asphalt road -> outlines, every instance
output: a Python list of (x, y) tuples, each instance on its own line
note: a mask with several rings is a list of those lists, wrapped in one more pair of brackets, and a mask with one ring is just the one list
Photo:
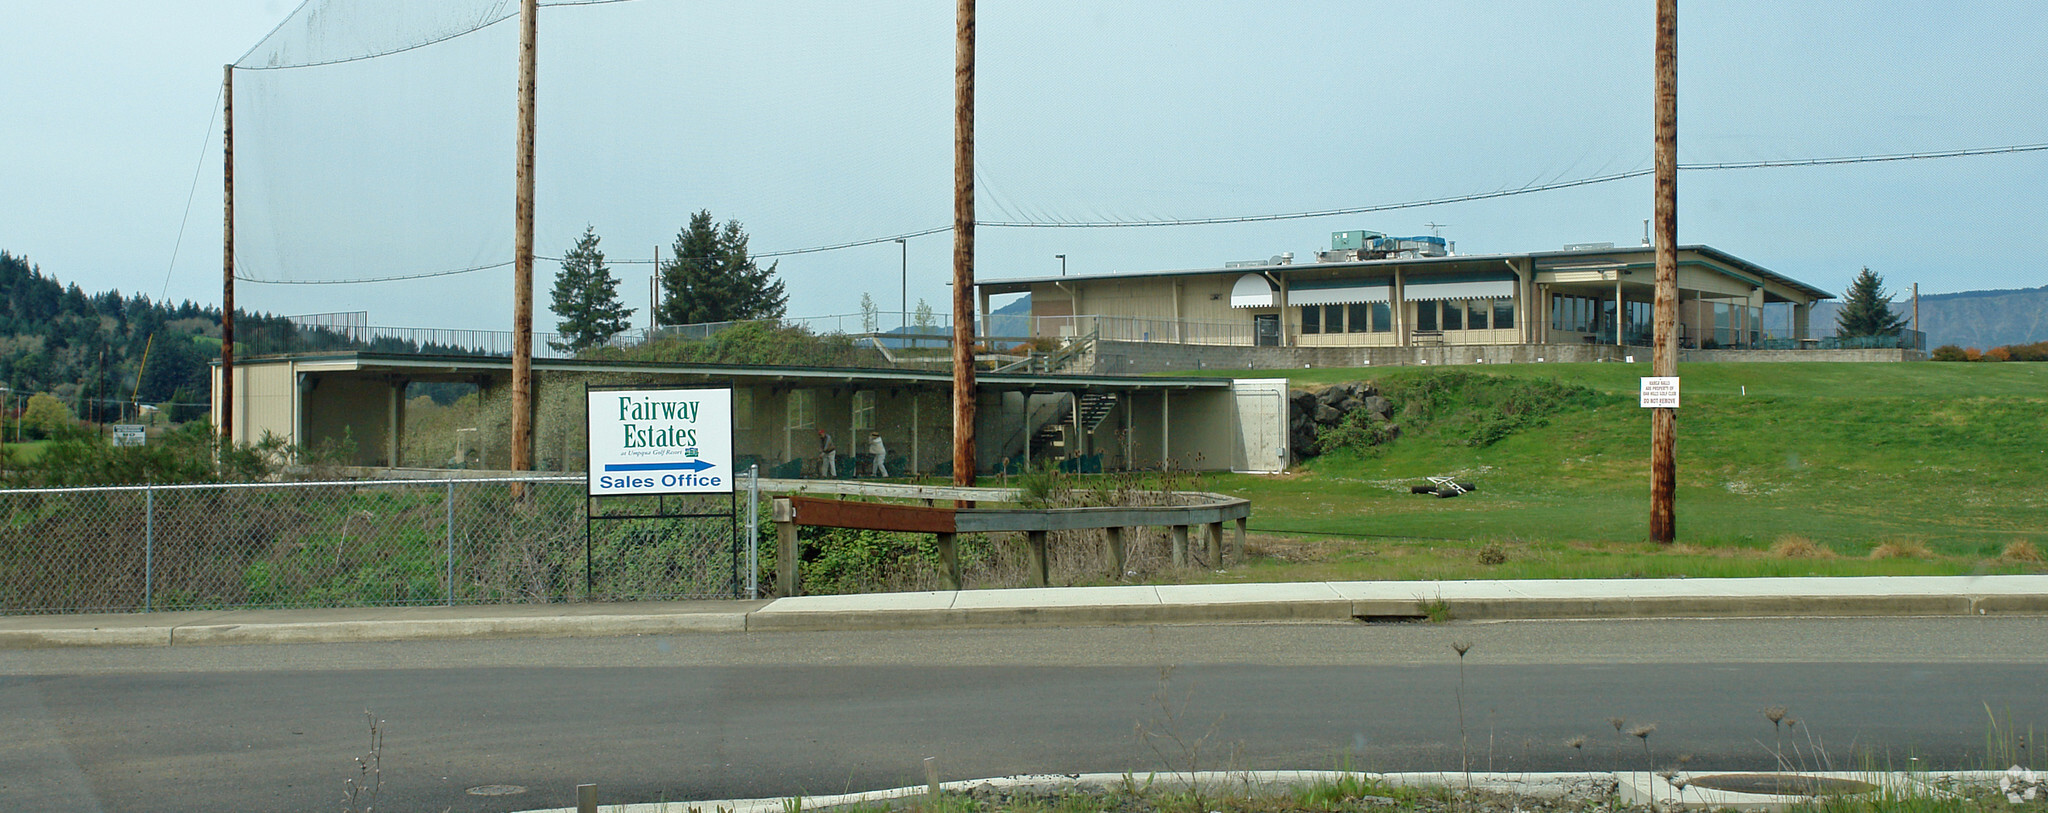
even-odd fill
[[(595, 781), (606, 803), (825, 793), (922, 783), (922, 759), (933, 755), (946, 779), (1035, 772), (1248, 768), (1411, 770), (1585, 770), (1687, 764), (1692, 770), (1771, 768), (1778, 752), (1797, 765), (1859, 767), (1868, 752), (1882, 765), (1983, 768), (1991, 714), (2022, 728), (2048, 726), (2048, 618), (1946, 618), (1363, 625), (1242, 625), (911, 632), (726, 634), (610, 639), (21, 651), (0, 654), (0, 810), (335, 810), (370, 741), (365, 709), (382, 721), (380, 810), (497, 811), (573, 805), (573, 786)], [(1765, 706), (1785, 706), (1800, 725), (1780, 731), (1762, 715)], [(1645, 741), (1616, 731), (1608, 720), (1657, 724)], [(468, 792), (485, 785), (519, 785), (525, 792), (489, 797)], [(1461, 674), (1453, 642), (1471, 643)]]

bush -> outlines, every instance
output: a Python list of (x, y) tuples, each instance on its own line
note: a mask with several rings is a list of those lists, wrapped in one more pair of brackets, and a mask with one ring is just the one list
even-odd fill
[(1970, 361), (1971, 359), (1962, 347), (1951, 344), (1938, 347), (1930, 354), (1930, 360), (1941, 362), (1961, 362)]
[(257, 445), (235, 444), (221, 441), (206, 422), (190, 422), (141, 446), (115, 447), (99, 435), (68, 427), (59, 430), (59, 438), (48, 445), (37, 460), (5, 473), (8, 485), (15, 487), (43, 487), (259, 481), (274, 473), (277, 461), (290, 451), (282, 441), (272, 437)]

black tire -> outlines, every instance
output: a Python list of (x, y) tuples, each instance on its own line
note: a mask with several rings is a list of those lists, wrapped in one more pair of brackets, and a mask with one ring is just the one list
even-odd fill
[(1476, 490), (1476, 486), (1474, 484), (1467, 482), (1459, 481), (1455, 484), (1464, 492), (1469, 493)]
[(1436, 490), (1434, 486), (1422, 485), (1411, 486), (1411, 494), (1434, 494)]
[(1453, 488), (1447, 486), (1437, 489), (1435, 492), (1439, 498), (1450, 498), (1458, 496), (1460, 492)]

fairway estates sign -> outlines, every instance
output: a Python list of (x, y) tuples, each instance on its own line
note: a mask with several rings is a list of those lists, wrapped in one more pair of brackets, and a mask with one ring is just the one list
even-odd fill
[(646, 390), (595, 390), (587, 393), (587, 419), (590, 460), (589, 496), (608, 496), (698, 493), (729, 493), (733, 491), (732, 392), (729, 388)]

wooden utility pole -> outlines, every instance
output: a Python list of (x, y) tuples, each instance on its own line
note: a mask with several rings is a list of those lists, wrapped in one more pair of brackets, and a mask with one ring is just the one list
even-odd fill
[(974, 276), (974, 234), (973, 129), (975, 30), (975, 0), (958, 0), (956, 55), (956, 107), (953, 286), (953, 481), (956, 486), (974, 486), (976, 474), (975, 422), (976, 418)]
[(531, 366), (534, 196), (535, 97), (536, 81), (537, 0), (523, 0), (521, 18), (520, 78), (514, 245), (514, 304), (512, 362), (512, 397), (510, 470), (525, 471), (532, 469), (533, 438), (533, 383)]
[(224, 173), (224, 238), (222, 332), (222, 347), (219, 400), (220, 408), (220, 437), (230, 441), (233, 437), (233, 398), (235, 289), (234, 278), (235, 256), (234, 162), (233, 111), (233, 64), (224, 65)]
[[(1676, 255), (1677, 249), (1677, 54), (1676, 50), (1677, 0), (1657, 0), (1656, 13), (1655, 156), (1655, 346), (1653, 350), (1653, 376), (1677, 377), (1676, 361), (1677, 307)], [(1659, 407), (1652, 409), (1652, 446), (1650, 535), (1655, 542), (1670, 543), (1675, 540), (1675, 408)]]

